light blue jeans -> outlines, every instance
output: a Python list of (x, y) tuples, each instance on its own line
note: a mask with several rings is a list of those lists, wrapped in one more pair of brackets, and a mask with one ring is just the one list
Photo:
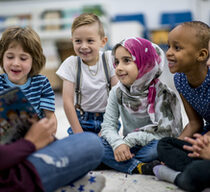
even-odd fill
[(42, 182), (44, 188), (46, 192), (54, 191), (60, 187), (64, 186), (71, 183), (76, 180), (83, 176), (89, 171), (95, 169), (101, 162), (104, 150), (103, 151), (103, 146), (100, 139), (96, 134), (85, 132), (86, 133), (75, 134), (67, 137), (61, 140), (57, 140), (51, 144), (40, 150), (39, 150), (28, 157), (28, 160), (33, 164), (37, 171), (39, 175)]
[(157, 148), (158, 140), (153, 140), (146, 145), (142, 147), (143, 146), (136, 146), (130, 149), (132, 151), (130, 152), (136, 155), (131, 159), (123, 162), (117, 162), (114, 157), (113, 149), (112, 148), (104, 138), (102, 138), (102, 141), (104, 145), (104, 155), (102, 161), (104, 164), (112, 168), (121, 172), (132, 174), (133, 171), (139, 163), (144, 162), (150, 162), (158, 158)]

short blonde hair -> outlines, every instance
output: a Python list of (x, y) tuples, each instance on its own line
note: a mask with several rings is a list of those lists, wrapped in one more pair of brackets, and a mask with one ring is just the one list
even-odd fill
[(12, 43), (16, 43), (21, 45), (24, 51), (30, 54), (32, 58), (32, 67), (29, 76), (38, 75), (41, 70), (44, 66), (46, 62), (46, 59), (43, 53), (43, 49), (42, 48), (40, 39), (38, 35), (32, 28), (28, 27), (9, 27), (3, 32), (2, 37), (0, 40), (0, 66), (1, 66), (3, 70), (3, 58), (4, 54)]
[(99, 34), (102, 39), (105, 35), (104, 29), (103, 25), (98, 16), (92, 13), (84, 13), (74, 19), (71, 29), (72, 36), (74, 32), (78, 27), (85, 25), (93, 24), (93, 23), (97, 22), (99, 26)]

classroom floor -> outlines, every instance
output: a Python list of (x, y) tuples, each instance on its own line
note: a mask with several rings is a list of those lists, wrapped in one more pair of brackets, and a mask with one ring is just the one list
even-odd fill
[[(182, 190), (178, 189), (175, 185), (165, 182), (159, 181), (153, 176), (147, 176), (135, 174), (134, 175), (130, 175), (110, 170), (104, 170), (102, 171), (95, 171), (96, 174), (101, 174), (105, 176), (106, 180), (106, 185), (102, 192), (155, 192), (182, 192)], [(63, 109), (62, 98), (60, 93), (56, 93), (56, 113), (55, 111), (58, 121), (58, 128), (56, 136), (59, 138), (62, 138), (68, 135), (66, 131), (69, 126), (69, 125), (67, 120)]]

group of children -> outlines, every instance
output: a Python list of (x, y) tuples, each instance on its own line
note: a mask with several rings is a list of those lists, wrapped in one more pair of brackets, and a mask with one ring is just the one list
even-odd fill
[[(170, 32), (168, 38), (168, 48), (166, 55), (171, 73), (175, 73), (174, 81), (183, 103), (189, 120), (183, 130), (180, 103), (175, 93), (165, 84), (161, 82), (159, 78), (166, 63), (165, 53), (159, 46), (145, 39), (138, 37), (131, 37), (123, 40), (113, 47), (112, 51), (101, 51), (107, 41), (102, 24), (97, 15), (86, 13), (75, 18), (71, 31), (73, 47), (77, 56), (70, 56), (62, 64), (56, 73), (63, 79), (63, 100), (65, 113), (71, 126), (68, 130), (71, 139), (81, 136), (86, 142), (85, 136), (94, 138), (96, 146), (86, 143), (90, 154), (84, 154), (78, 157), (86, 169), (77, 170), (76, 176), (63, 180), (62, 174), (57, 174), (57, 182), (50, 186), (49, 181), (55, 181), (55, 178), (46, 180), (46, 175), (33, 156), (47, 161), (42, 152), (37, 151), (34, 155), (30, 155), (28, 159), (35, 167), (41, 179), (40, 188), (49, 192), (78, 179), (90, 170), (99, 165), (100, 161), (107, 166), (121, 172), (132, 174), (156, 175), (160, 179), (175, 183), (180, 188), (190, 191), (201, 191), (210, 186), (208, 179), (210, 175), (209, 166), (210, 168), (210, 90), (209, 85), (210, 77), (209, 62), (210, 40), (210, 30), (208, 25), (199, 21), (186, 22), (179, 25)], [(19, 85), (40, 114), (44, 114), (44, 120), (56, 124), (56, 118), (54, 112), (54, 94), (47, 78), (38, 74), (44, 65), (45, 61), (40, 43), (36, 44), (39, 38), (31, 28), (25, 28), (14, 27), (8, 29), (4, 32), (1, 40), (0, 59), (0, 64), (5, 73), (0, 76), (0, 90)], [(76, 142), (69, 144), (68, 149), (75, 148), (75, 152), (81, 150), (80, 154), (85, 152), (77, 138)], [(62, 141), (56, 141), (46, 147), (48, 143), (52, 142), (54, 138), (49, 136), (49, 140), (36, 149), (45, 150)], [(97, 161), (92, 156), (89, 161), (87, 155), (91, 155), (91, 149), (98, 153), (98, 161), (87, 168), (86, 164)], [(122, 121), (123, 133), (119, 132), (119, 117)], [(53, 149), (65, 151), (69, 150), (61, 144), (59, 149)], [(49, 127), (51, 136), (56, 132), (56, 125), (52, 131)], [(18, 37), (18, 33), (26, 37), (24, 41)], [(84, 136), (84, 132), (91, 132), (96, 133)], [(29, 139), (32, 143), (36, 143), (33, 139)], [(75, 164), (75, 168), (82, 165)]]

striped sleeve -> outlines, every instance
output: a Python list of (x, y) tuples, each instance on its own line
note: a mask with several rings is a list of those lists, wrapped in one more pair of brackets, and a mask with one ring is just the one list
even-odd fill
[(51, 111), (55, 111), (55, 97), (54, 92), (47, 77), (46, 77), (42, 75), (36, 75), (38, 76), (33, 76), (31, 80), (30, 86), (23, 90), (25, 94), (31, 103), (35, 108), (39, 115), (41, 115), (43, 109)]
[(4, 91), (9, 88), (11, 87), (8, 85), (7, 84), (4, 77), (4, 74), (0, 74), (0, 92), (3, 91)]
[(51, 111), (55, 111), (55, 98), (54, 91), (53, 91), (49, 81), (46, 77), (45, 83), (43, 84), (42, 91), (42, 96), (40, 100), (40, 107), (41, 109), (45, 109)]

